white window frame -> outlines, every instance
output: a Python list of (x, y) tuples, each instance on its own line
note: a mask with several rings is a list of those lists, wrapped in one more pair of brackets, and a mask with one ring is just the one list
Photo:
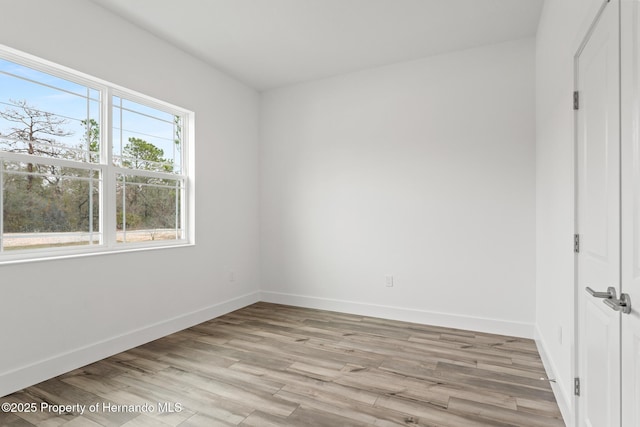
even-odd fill
[[(101, 244), (3, 251), (0, 249), (0, 265), (13, 263), (43, 260), (144, 250), (191, 246), (195, 244), (194, 173), (194, 116), (194, 112), (52, 62), (34, 56), (0, 44), (0, 58), (42, 72), (85, 86), (93, 88), (100, 92), (100, 159), (98, 163), (81, 162), (9, 152), (0, 150), (0, 161), (28, 161), (32, 163), (43, 163), (88, 170), (98, 170), (100, 174), (101, 187), (99, 204)], [(113, 96), (115, 96), (180, 117), (182, 121), (182, 130), (180, 173), (166, 173), (140, 170), (114, 165), (112, 161)], [(118, 174), (156, 177), (183, 180), (183, 186), (180, 201), (180, 224), (182, 232), (182, 239), (135, 242), (117, 242), (116, 193), (116, 178)], [(0, 243), (4, 234), (2, 209), (0, 211)], [(0, 172), (0, 191), (2, 191), (3, 177)]]

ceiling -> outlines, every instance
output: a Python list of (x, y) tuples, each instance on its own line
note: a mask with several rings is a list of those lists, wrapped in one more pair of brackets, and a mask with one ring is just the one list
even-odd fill
[(535, 35), (543, 0), (179, 0), (92, 0), (98, 4), (258, 90), (265, 90), (291, 84), (452, 51), (527, 37)]

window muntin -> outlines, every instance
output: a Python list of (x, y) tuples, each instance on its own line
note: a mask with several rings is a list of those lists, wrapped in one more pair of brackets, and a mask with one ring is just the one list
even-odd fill
[[(184, 165), (186, 132), (182, 128), (189, 118), (188, 112), (102, 82), (28, 58), (0, 50), (0, 260), (46, 257), (48, 252), (101, 252), (125, 247), (149, 247), (159, 244), (188, 243), (186, 220), (186, 190), (188, 178)], [(103, 130), (106, 123), (112, 124), (108, 132)]]

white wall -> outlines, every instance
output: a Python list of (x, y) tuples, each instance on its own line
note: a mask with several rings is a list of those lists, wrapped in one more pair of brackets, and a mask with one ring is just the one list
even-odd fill
[[(265, 300), (533, 337), (535, 255), (534, 40), (527, 39), (393, 65), (266, 92), (262, 99), (260, 164), (261, 198), (261, 247), (263, 296)], [(394, 275), (394, 287), (385, 287), (385, 275)]]
[(537, 33), (536, 50), (536, 204), (537, 213), (536, 234), (537, 259), (536, 278), (536, 335), (541, 352), (546, 359), (548, 372), (558, 380), (553, 384), (557, 399), (567, 423), (571, 426), (573, 417), (574, 337), (574, 263), (573, 244), (574, 222), (574, 145), (572, 100), (573, 84), (573, 60), (578, 47), (598, 9), (604, 0), (546, 0)]
[[(87, 1), (81, 0), (3, 0), (0, 18), (0, 43), (81, 71), (194, 111), (196, 115), (197, 246), (190, 247), (0, 266), (0, 324), (2, 328), (0, 347), (0, 396), (25, 386), (253, 302), (259, 299), (258, 220), (258, 93), (250, 89)], [(228, 282), (230, 269), (236, 272), (236, 282)]]

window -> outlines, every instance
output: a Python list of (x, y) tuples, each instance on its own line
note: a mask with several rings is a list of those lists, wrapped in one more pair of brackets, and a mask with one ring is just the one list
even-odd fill
[(31, 259), (59, 254), (88, 253), (189, 243), (187, 190), (190, 178), (186, 160), (192, 113), (171, 105), (6, 49), (0, 49), (0, 58), (0, 262), (15, 259)]

